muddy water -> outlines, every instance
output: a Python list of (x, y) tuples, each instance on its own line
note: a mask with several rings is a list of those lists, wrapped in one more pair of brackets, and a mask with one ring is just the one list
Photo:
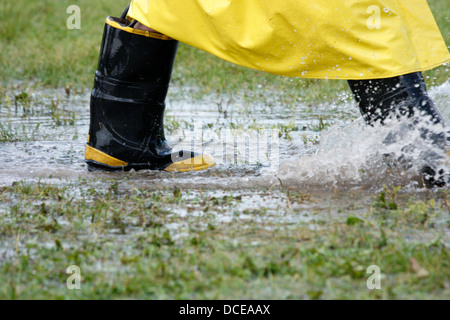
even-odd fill
[[(217, 165), (207, 171), (191, 173), (172, 173), (149, 171), (122, 173), (88, 172), (84, 163), (84, 149), (89, 123), (89, 92), (68, 96), (64, 90), (27, 92), (27, 102), (13, 97), (20, 93), (14, 93), (0, 105), (0, 122), (10, 138), (11, 142), (0, 142), (0, 186), (10, 185), (18, 180), (62, 182), (73, 181), (80, 179), (119, 179), (130, 185), (140, 185), (156, 189), (162, 189), (175, 186), (188, 189), (192, 187), (215, 190), (228, 190), (289, 187), (304, 189), (313, 188), (325, 191), (335, 188), (372, 190), (381, 188), (385, 184), (412, 185), (419, 179), (417, 169), (396, 169), (387, 165), (382, 155), (388, 152), (396, 152), (410, 141), (418, 141), (418, 137), (413, 134), (400, 143), (387, 146), (382, 143), (391, 129), (369, 128), (363, 124), (358, 111), (351, 99), (336, 99), (336, 103), (311, 106), (299, 102), (287, 106), (268, 99), (256, 103), (237, 97), (232, 101), (216, 97), (209, 97), (194, 101), (172, 90), (168, 99), (166, 124), (170, 131), (169, 139), (174, 147), (209, 153), (216, 159)], [(450, 81), (431, 89), (430, 93), (446, 119), (450, 119)], [(420, 156), (420, 150), (414, 154)]]

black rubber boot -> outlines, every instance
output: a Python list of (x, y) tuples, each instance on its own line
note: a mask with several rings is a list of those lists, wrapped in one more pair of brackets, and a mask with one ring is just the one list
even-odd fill
[(113, 171), (117, 170), (144, 169), (175, 171), (203, 170), (215, 164), (210, 156), (183, 151), (174, 152), (165, 140), (163, 119), (165, 107), (165, 101), (177, 48), (178, 42), (163, 35), (131, 28), (127, 19), (108, 17), (105, 26), (98, 67), (91, 96), (91, 117), (88, 142), (86, 148), (85, 158), (90, 170), (104, 170)]
[[(395, 119), (409, 118), (411, 120), (410, 125), (410, 129), (418, 129), (422, 138), (440, 149), (447, 150), (448, 157), (450, 157), (449, 149), (450, 147), (450, 133), (445, 131), (445, 124), (443, 119), (430, 97), (428, 96), (425, 83), (421, 73), (414, 73), (391, 78), (371, 80), (352, 80), (348, 81), (350, 87), (358, 103), (362, 115), (365, 121), (370, 125), (374, 125), (378, 123), (384, 125), (388, 121)], [(437, 169), (431, 164), (423, 166), (422, 171), (424, 181), (427, 187), (437, 186), (441, 187), (448, 183), (449, 178), (448, 173), (441, 169)], [(395, 139), (395, 135), (389, 135), (385, 142), (392, 143)], [(430, 162), (436, 161), (435, 156), (430, 155)], [(429, 130), (430, 126), (437, 127), (440, 130)], [(450, 158), (443, 160), (448, 162)]]
[(382, 125), (387, 119), (395, 117), (397, 118), (404, 117), (414, 118), (416, 122), (424, 120), (434, 124), (440, 123), (444, 126), (444, 120), (434, 105), (427, 93), (426, 87), (421, 73), (413, 73), (396, 77), (383, 79), (369, 80), (352, 80), (348, 81), (350, 87), (359, 105), (360, 110), (366, 122), (371, 125), (380, 122)]

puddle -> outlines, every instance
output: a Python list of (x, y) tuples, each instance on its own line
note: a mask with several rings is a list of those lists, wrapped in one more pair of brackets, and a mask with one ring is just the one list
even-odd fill
[[(405, 185), (417, 179), (417, 170), (407, 172), (394, 170), (385, 164), (382, 155), (386, 148), (382, 143), (388, 132), (384, 129), (369, 128), (363, 124), (355, 104), (347, 99), (338, 99), (336, 104), (307, 105), (300, 102), (293, 105), (284, 105), (268, 98), (263, 102), (252, 103), (246, 99), (229, 101), (219, 98), (205, 98), (191, 102), (172, 90), (167, 103), (166, 125), (170, 131), (169, 138), (175, 149), (187, 149), (209, 153), (216, 159), (217, 166), (205, 172), (185, 173), (172, 173), (149, 171), (122, 173), (89, 173), (84, 162), (84, 147), (89, 125), (89, 92), (68, 96), (64, 90), (47, 90), (27, 94), (25, 98), (17, 92), (3, 99), (0, 109), (0, 119), (3, 132), (12, 142), (0, 142), (0, 186), (6, 186), (20, 180), (33, 181), (37, 180), (53, 182), (83, 179), (125, 179), (127, 184), (144, 186), (155, 189), (177, 187), (188, 189), (194, 185), (198, 188), (220, 190), (284, 187), (309, 188), (328, 190), (338, 187), (363, 189), (380, 188), (385, 184)], [(450, 119), (450, 81), (431, 89), (430, 94), (446, 119)]]

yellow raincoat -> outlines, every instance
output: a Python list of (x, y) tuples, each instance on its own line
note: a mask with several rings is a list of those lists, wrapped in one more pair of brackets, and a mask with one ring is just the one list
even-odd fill
[(275, 74), (308, 78), (345, 79), (367, 79), (391, 77), (409, 73), (427, 70), (450, 61), (449, 53), (426, 1), (418, 0), (246, 0), (132, 0), (128, 16), (168, 36), (213, 54), (221, 58), (239, 65)]

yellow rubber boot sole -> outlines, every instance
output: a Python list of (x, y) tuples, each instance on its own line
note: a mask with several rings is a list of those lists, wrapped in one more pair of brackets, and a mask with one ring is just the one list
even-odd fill
[[(95, 167), (100, 168), (104, 167), (105, 170), (123, 170), (127, 171), (133, 168), (142, 168), (142, 165), (131, 164), (113, 157), (99, 150), (88, 145), (86, 145), (85, 154), (85, 159), (88, 163), (92, 163)], [(168, 167), (162, 170), (170, 172), (178, 172), (199, 171), (204, 170), (215, 165), (216, 164), (213, 158), (209, 155), (204, 154), (184, 160), (171, 163)]]

